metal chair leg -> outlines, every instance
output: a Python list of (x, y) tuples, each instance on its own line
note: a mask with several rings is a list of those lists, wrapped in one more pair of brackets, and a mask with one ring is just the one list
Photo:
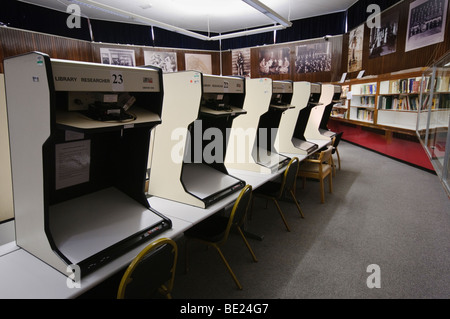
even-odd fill
[(239, 226), (237, 226), (238, 231), (240, 234), (250, 253), (251, 254), (254, 261), (255, 262), (257, 262), (258, 261), (255, 254), (254, 253), (247, 240), (244, 234)]
[(189, 264), (188, 257), (188, 241), (190, 240), (186, 239), (185, 242), (185, 274), (189, 273), (188, 272), (188, 267), (189, 269), (188, 264)]
[(297, 200), (295, 196), (295, 195), (291, 189), (290, 191), (291, 195), (303, 219), (305, 218), (303, 213)]
[(213, 245), (216, 249), (220, 256), (222, 260), (226, 266), (229, 272), (233, 278), (233, 281), (234, 279), (236, 286), (237, 284), (238, 289), (242, 290), (243, 289), (241, 285), (231, 268), (223, 254), (220, 249), (217, 245)]
[(325, 202), (324, 189), (324, 181), (322, 177), (320, 180), (320, 184), (319, 188), (320, 186), (321, 203), (324, 203)]
[(329, 192), (332, 193), (333, 193), (332, 179), (332, 175), (330, 172), (329, 179)]
[(336, 152), (338, 159), (338, 167), (340, 171), (341, 169), (341, 162), (339, 153), (336, 147)]
[(248, 220), (252, 220), (253, 214), (253, 210), (254, 200), (255, 196), (252, 196), (251, 201), (251, 205), (250, 210), (247, 216)]
[(334, 160), (332, 156), (330, 157), (331, 161), (331, 165), (333, 176), (337, 175), (336, 174), (336, 163), (335, 165)]
[(290, 232), (291, 231), (286, 220), (282, 211), (276, 199), (273, 199), (273, 200), (275, 203), (277, 207), (279, 213), (283, 221), (288, 232)]

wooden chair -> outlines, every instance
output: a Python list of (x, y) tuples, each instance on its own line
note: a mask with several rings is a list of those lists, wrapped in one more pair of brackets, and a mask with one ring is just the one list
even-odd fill
[[(338, 150), (338, 146), (341, 140), (343, 133), (344, 132), (339, 132), (341, 133), (337, 133), (333, 138), (332, 143), (332, 155), (336, 154), (337, 155), (338, 163), (338, 169), (341, 170), (341, 164), (340, 155)], [(334, 164), (334, 160), (332, 156), (333, 174), (334, 177), (335, 175), (336, 169), (336, 165)]]
[(228, 270), (239, 289), (243, 289), (241, 285), (222, 252), (219, 246), (223, 246), (227, 241), (230, 231), (234, 227), (238, 231), (253, 258), (254, 262), (258, 261), (244, 234), (241, 227), (244, 223), (252, 195), (252, 187), (248, 184), (241, 192), (234, 205), (228, 218), (220, 213), (217, 213), (189, 229), (184, 234), (186, 238), (186, 272), (188, 268), (188, 242), (193, 239), (197, 240), (207, 245), (215, 248)]
[(332, 193), (333, 192), (332, 185), (332, 163), (331, 165), (332, 157), (331, 159), (333, 149), (331, 145), (325, 150), (321, 151), (317, 159), (309, 158), (304, 160), (299, 167), (298, 176), (303, 178), (303, 189), (305, 186), (306, 178), (316, 179), (320, 181), (321, 202), (324, 203), (325, 202), (324, 189), (324, 180), (328, 175), (329, 179), (329, 192)]
[(292, 158), (285, 171), (282, 179), (281, 183), (272, 181), (264, 184), (258, 188), (254, 191), (254, 197), (261, 197), (274, 202), (287, 230), (290, 231), (290, 228), (280, 207), (278, 202), (282, 197), (286, 195), (290, 195), (296, 205), (300, 214), (304, 219), (304, 216), (299, 204), (295, 196), (296, 181), (299, 165), (299, 159), (296, 157)]
[(162, 238), (151, 243), (146, 247), (135, 257), (126, 270), (121, 280), (117, 294), (117, 299), (145, 299), (166, 297), (168, 299), (172, 299), (171, 294), (173, 288), (178, 254), (177, 244), (173, 240), (166, 238)]

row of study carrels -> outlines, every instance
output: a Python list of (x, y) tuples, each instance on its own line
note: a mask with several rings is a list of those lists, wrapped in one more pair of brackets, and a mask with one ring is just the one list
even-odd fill
[(194, 71), (187, 71), (163, 74), (160, 69), (152, 67), (127, 67), (54, 59), (45, 54), (34, 52), (6, 59), (4, 63), (16, 239), (17, 245), (63, 274), (67, 274), (68, 265), (85, 276), (125, 252), (171, 228), (171, 219), (150, 206), (149, 197), (154, 196), (201, 208), (205, 208), (239, 191), (246, 185), (246, 181), (228, 174), (229, 169), (269, 174), (283, 169), (294, 154), (307, 155), (318, 150), (314, 140), (330, 141), (332, 133), (326, 130), (326, 123), (332, 106), (340, 96), (340, 87), (306, 82), (276, 81), (267, 78), (253, 79), (207, 75)]

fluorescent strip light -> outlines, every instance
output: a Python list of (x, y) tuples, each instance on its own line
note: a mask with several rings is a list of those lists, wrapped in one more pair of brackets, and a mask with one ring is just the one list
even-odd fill
[(266, 27), (261, 28), (237, 32), (218, 36), (214, 36), (209, 39), (214, 40), (221, 40), (226, 39), (243, 36), (251, 35), (256, 34), (273, 31), (276, 30), (285, 29), (285, 27), (281, 25), (276, 26)]
[(280, 15), (259, 1), (257, 0), (241, 0), (251, 6), (262, 13), (269, 17), (269, 18), (285, 27), (291, 27), (292, 23), (284, 18)]

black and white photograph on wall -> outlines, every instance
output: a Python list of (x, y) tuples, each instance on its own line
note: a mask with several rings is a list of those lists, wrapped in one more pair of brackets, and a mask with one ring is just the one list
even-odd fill
[(251, 71), (251, 59), (250, 50), (249, 48), (247, 49), (232, 50), (232, 64), (233, 68), (232, 74), (238, 76), (246, 77), (250, 77)]
[(178, 71), (177, 66), (177, 56), (175, 52), (150, 51), (144, 51), (144, 64), (161, 68), (163, 73), (169, 73)]
[(409, 13), (405, 52), (442, 42), (444, 41), (447, 12), (448, 4), (448, 0), (418, 0), (411, 3)]
[(327, 72), (331, 70), (331, 46), (329, 42), (318, 43), (305, 45), (301, 45), (296, 47), (296, 53), (295, 70), (297, 74), (306, 73)]
[(364, 36), (364, 24), (350, 32), (349, 39), (348, 72), (354, 72), (358, 71), (362, 69), (363, 42)]
[(390, 14), (381, 13), (380, 24), (380, 28), (374, 27), (370, 29), (369, 50), (369, 58), (374, 58), (387, 55), (396, 52), (397, 43), (397, 39), (399, 20), (399, 13), (400, 12), (396, 11)]
[(212, 74), (212, 56), (209, 54), (191, 54), (186, 53), (185, 56), (185, 64), (186, 70), (192, 70), (200, 72), (206, 74)]
[(135, 51), (133, 50), (120, 49), (108, 48), (100, 48), (100, 52), (101, 60), (102, 64), (118, 65), (125, 66), (132, 66), (132, 67), (136, 66), (135, 57)]
[(259, 51), (259, 65), (260, 75), (264, 76), (269, 75), (285, 74), (289, 74), (290, 70), (290, 48), (281, 48), (279, 49), (263, 49)]

